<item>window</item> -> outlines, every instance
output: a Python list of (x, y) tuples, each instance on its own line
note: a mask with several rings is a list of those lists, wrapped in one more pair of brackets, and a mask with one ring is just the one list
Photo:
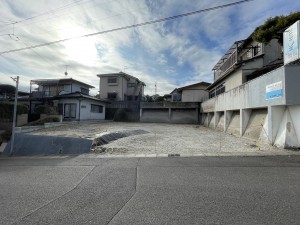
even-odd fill
[(130, 101), (134, 100), (133, 99), (132, 97), (134, 96), (127, 96), (127, 100)]
[(213, 90), (209, 92), (209, 98), (212, 98), (216, 96), (216, 93), (214, 88)]
[(218, 95), (225, 92), (225, 88), (224, 84), (219, 85), (216, 89), (216, 95)]
[(258, 55), (258, 54), (260, 51), (260, 47), (259, 46), (255, 46), (253, 49), (254, 54), (253, 52), (254, 56)]
[(81, 88), (81, 93), (84, 94), (89, 95), (89, 90), (85, 88)]
[(116, 100), (117, 96), (117, 93), (107, 93), (107, 99), (114, 100)]
[(136, 87), (138, 85), (135, 83), (128, 83), (128, 85), (126, 86), (131, 87)]
[(108, 78), (107, 82), (108, 80), (108, 84), (117, 84), (117, 77), (111, 77), (113, 78)]
[(252, 53), (249, 49), (246, 54), (247, 56), (247, 58), (251, 58), (252, 56), (251, 52)]
[(91, 112), (96, 113), (103, 113), (103, 106), (101, 105), (96, 105), (92, 104), (91, 107)]

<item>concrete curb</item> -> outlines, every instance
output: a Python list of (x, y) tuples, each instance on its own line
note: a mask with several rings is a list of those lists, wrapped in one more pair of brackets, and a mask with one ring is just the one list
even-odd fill
[(197, 157), (245, 157), (260, 156), (258, 157), (273, 156), (285, 156), (300, 155), (300, 152), (294, 151), (290, 151), (286, 152), (279, 152), (275, 153), (271, 152), (234, 152), (212, 153), (208, 153), (186, 154), (135, 154), (130, 154), (124, 155), (118, 154), (97, 154), (91, 153), (80, 155), (77, 157), (88, 158), (167, 158), (165, 157), (172, 158), (176, 158)]

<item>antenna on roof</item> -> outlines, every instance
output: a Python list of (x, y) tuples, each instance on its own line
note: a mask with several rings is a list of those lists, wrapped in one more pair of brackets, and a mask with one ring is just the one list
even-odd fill
[(67, 69), (69, 65), (65, 65), (66, 69), (65, 73), (64, 73), (66, 77), (68, 74)]

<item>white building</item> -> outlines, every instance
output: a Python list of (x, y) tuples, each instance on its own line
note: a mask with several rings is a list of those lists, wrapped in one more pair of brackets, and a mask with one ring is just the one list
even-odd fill
[(47, 79), (31, 80), (30, 89), (32, 89), (32, 85), (38, 85), (35, 91), (30, 91), (30, 112), (33, 113), (37, 108), (41, 106), (45, 106), (51, 109), (51, 113), (57, 113), (63, 115), (63, 120), (98, 120), (105, 119), (105, 101), (89, 95), (89, 89), (94, 87), (90, 85), (74, 79), (70, 78), (65, 78), (61, 79)]

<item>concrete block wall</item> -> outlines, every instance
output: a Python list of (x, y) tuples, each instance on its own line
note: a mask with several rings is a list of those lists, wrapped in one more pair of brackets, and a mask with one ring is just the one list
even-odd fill
[(17, 115), (17, 126), (21, 126), (27, 124), (28, 122), (28, 114), (19, 114), (21, 115)]
[(140, 109), (140, 121), (143, 122), (148, 122), (169, 123), (177, 123), (194, 124), (198, 124), (199, 122), (199, 109), (197, 108), (185, 108), (187, 109), (181, 108), (142, 108), (144, 109)]

